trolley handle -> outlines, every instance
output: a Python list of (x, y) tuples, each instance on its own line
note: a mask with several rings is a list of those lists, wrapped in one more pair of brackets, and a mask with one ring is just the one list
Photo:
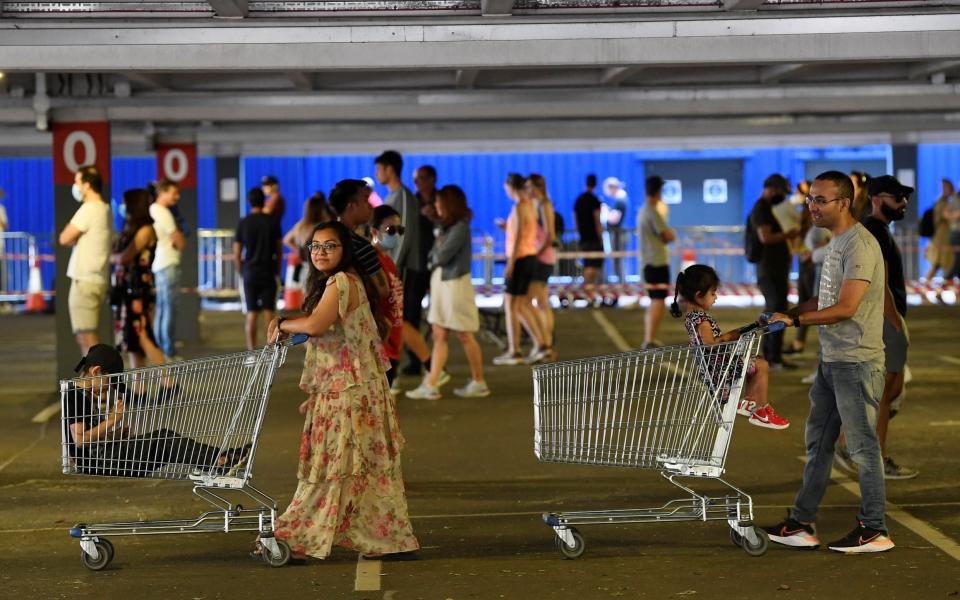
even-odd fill
[(300, 333), (296, 333), (298, 334), (293, 334), (289, 337), (281, 340), (279, 339), (273, 343), (283, 346), (294, 346), (302, 344), (306, 342), (309, 338), (308, 334)]
[(786, 324), (781, 321), (772, 323), (768, 323), (769, 318), (772, 316), (772, 313), (766, 312), (761, 314), (758, 320), (752, 323), (743, 326), (737, 329), (740, 336), (758, 329), (762, 329), (762, 333), (773, 333), (782, 331), (786, 328)]

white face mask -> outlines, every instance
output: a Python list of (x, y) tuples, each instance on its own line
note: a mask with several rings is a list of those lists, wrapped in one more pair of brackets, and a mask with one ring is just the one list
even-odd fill
[(83, 202), (83, 195), (81, 191), (80, 187), (76, 182), (72, 186), (71, 190), (73, 198), (78, 202)]
[(381, 233), (380, 245), (384, 248), (389, 249), (395, 249), (399, 242), (400, 237), (399, 234), (385, 234)]

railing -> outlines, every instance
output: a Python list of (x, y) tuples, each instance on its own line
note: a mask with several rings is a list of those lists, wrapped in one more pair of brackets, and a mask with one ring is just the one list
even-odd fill
[(238, 287), (239, 281), (234, 262), (233, 245), (235, 232), (231, 229), (198, 229), (198, 294), (204, 298), (233, 298), (239, 295)]
[(0, 236), (0, 301), (11, 302), (23, 302), (27, 298), (31, 265), (37, 265), (37, 247), (36, 238), (31, 234), (20, 232), (2, 232)]

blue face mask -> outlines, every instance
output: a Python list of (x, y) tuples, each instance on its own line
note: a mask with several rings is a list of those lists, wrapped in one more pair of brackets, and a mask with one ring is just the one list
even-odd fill
[(74, 183), (72, 186), (71, 191), (73, 198), (78, 202), (82, 202), (83, 198), (83, 195), (80, 188), (79, 184)]
[(121, 203), (118, 207), (117, 212), (120, 217), (125, 221), (127, 218), (127, 211), (125, 203)]
[(381, 232), (380, 245), (384, 248), (392, 250), (396, 248), (399, 244), (400, 237), (399, 234), (382, 234)]

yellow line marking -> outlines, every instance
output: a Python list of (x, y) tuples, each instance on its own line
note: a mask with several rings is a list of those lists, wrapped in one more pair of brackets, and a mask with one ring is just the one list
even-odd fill
[(948, 420), (944, 421), (934, 421), (929, 423), (930, 426), (960, 426), (960, 420)]
[[(903, 508), (888, 501), (886, 505), (886, 514), (903, 526), (912, 531), (954, 559), (960, 561), (960, 545), (955, 541), (934, 527), (906, 512)], [(860, 498), (859, 484), (850, 479), (847, 475), (835, 468), (831, 468), (831, 477), (837, 484), (849, 492)], [(806, 456), (798, 457), (801, 461), (806, 462)]]
[(358, 556), (354, 591), (379, 591), (381, 588), (381, 561), (377, 560), (366, 560)]
[(32, 423), (44, 423), (50, 420), (54, 415), (59, 413), (61, 408), (60, 402), (59, 401), (48, 406), (36, 414), (32, 419)]
[(953, 364), (958, 365), (960, 365), (960, 358), (955, 357), (951, 356), (939, 356), (940, 360)]
[(600, 326), (613, 343), (616, 348), (622, 352), (628, 352), (634, 350), (616, 328), (603, 313), (597, 310), (593, 310), (592, 315), (594, 319)]

